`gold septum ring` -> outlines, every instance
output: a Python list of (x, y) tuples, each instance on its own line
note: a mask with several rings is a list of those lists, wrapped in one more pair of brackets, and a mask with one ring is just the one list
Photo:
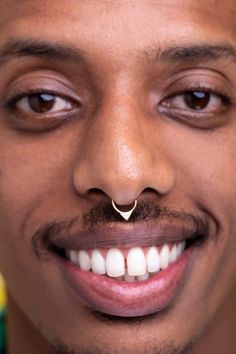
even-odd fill
[(112, 199), (112, 205), (115, 210), (127, 221), (129, 220), (131, 216), (137, 205), (137, 200), (134, 201), (134, 205), (133, 205), (132, 209), (131, 209), (128, 211), (123, 211), (119, 210), (114, 201)]

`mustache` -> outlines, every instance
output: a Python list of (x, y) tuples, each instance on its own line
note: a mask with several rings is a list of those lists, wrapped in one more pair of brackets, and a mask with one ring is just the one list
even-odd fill
[[(55, 246), (55, 242), (60, 238), (65, 239), (70, 237), (70, 235), (77, 235), (77, 237), (83, 239), (82, 243), (85, 245), (95, 245), (94, 235), (101, 238), (107, 238), (107, 245), (110, 241), (108, 235), (111, 230), (104, 232), (108, 223), (119, 223), (127, 224), (120, 214), (115, 211), (110, 203), (105, 203), (103, 202), (96, 205), (89, 211), (79, 216), (63, 219), (65, 220), (54, 220), (48, 223), (41, 225), (32, 236), (31, 243), (32, 250), (38, 258), (40, 258), (47, 253), (51, 248)], [(187, 235), (189, 233), (194, 236), (208, 234), (208, 224), (205, 219), (182, 210), (177, 211), (155, 202), (140, 201), (131, 216), (128, 223), (132, 223), (135, 225), (142, 223), (147, 225), (152, 222), (158, 225), (160, 223), (180, 225)], [(99, 244), (106, 245), (106, 241), (102, 240), (99, 240)], [(116, 233), (114, 237), (119, 238), (118, 233)], [(97, 230), (103, 229), (102, 233)], [(162, 238), (164, 242), (164, 235)]]

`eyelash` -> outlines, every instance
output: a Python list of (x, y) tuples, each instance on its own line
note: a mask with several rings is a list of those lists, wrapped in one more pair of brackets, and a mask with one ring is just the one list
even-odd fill
[[(198, 122), (219, 116), (233, 105), (232, 99), (230, 96), (220, 92), (209, 86), (197, 86), (189, 87), (185, 90), (180, 90), (168, 95), (156, 104), (156, 110), (160, 113), (170, 118), (185, 121), (189, 120), (193, 122), (197, 120), (200, 121)], [(80, 115), (83, 107), (80, 101), (68, 95), (59, 94), (59, 93), (53, 90), (49, 90), (40, 88), (36, 88), (26, 91), (18, 92), (5, 103), (5, 109), (14, 113), (15, 117), (18, 117), (26, 119), (30, 117), (39, 117), (37, 119), (49, 117), (54, 120), (69, 118), (70, 116), (74, 116), (74, 114), (78, 114), (78, 108), (80, 111)], [(72, 107), (67, 111), (64, 110), (52, 112), (35, 113), (32, 109), (32, 112), (18, 111), (17, 113), (17, 103), (21, 100), (37, 94), (53, 95), (57, 99), (61, 99), (68, 103)], [(186, 102), (186, 95), (196, 92), (207, 93), (209, 96), (209, 101), (204, 109), (191, 108)], [(214, 110), (214, 97), (220, 101), (217, 108), (216, 104)], [(180, 100), (177, 105), (174, 101), (178, 99)], [(187, 106), (183, 108), (183, 104)], [(183, 102), (180, 105), (179, 102)]]
[[(58, 92), (52, 90), (42, 89), (32, 89), (30, 90), (17, 93), (6, 102), (5, 106), (11, 108), (13, 108), (15, 105), (19, 100), (31, 95), (38, 94), (45, 94), (52, 95), (56, 97), (59, 97), (63, 99), (67, 99), (72, 101), (76, 101), (71, 98), (65, 95), (58, 94)], [(198, 87), (191, 87), (186, 90), (180, 91), (167, 96), (163, 100), (186, 94), (186, 93), (201, 92), (208, 93), (219, 97), (227, 104), (231, 104), (232, 102), (231, 98), (227, 95), (223, 94), (212, 88), (210, 87), (200, 86)]]
[[(167, 110), (170, 109), (168, 110), (184, 111), (184, 109), (175, 107), (175, 108), (171, 107), (171, 104), (166, 104), (166, 102), (176, 99), (178, 97), (182, 97), (183, 102), (186, 97), (183, 97), (188, 94), (200, 93), (204, 93), (209, 95), (209, 99), (213, 99), (214, 97), (219, 99), (224, 107), (227, 108), (233, 105), (233, 103), (232, 98), (228, 95), (220, 92), (211, 87), (201, 86), (196, 87), (195, 85), (195, 87), (191, 87), (185, 90), (175, 92), (167, 96), (160, 101), (157, 106), (162, 107)], [(191, 115), (191, 113), (193, 117), (202, 115), (207, 114), (206, 110), (208, 108), (204, 108), (201, 112), (201, 110), (198, 111), (193, 109), (192, 112), (190, 107), (186, 107), (185, 111), (187, 112), (189, 110), (190, 113), (187, 114)], [(209, 105), (208, 103), (207, 106)]]
[(222, 101), (226, 104), (230, 104), (232, 103), (232, 99), (226, 94), (224, 94), (215, 89), (211, 87), (201, 86), (197, 86), (199, 87), (191, 87), (185, 90), (181, 91), (174, 92), (174, 93), (170, 95), (163, 99), (166, 99), (182, 95), (189, 93), (200, 92), (207, 93), (213, 96), (213, 95), (218, 97), (222, 99)]
[(33, 89), (17, 93), (13, 96), (14, 97), (9, 98), (5, 104), (5, 108), (8, 109), (12, 110), (16, 108), (16, 105), (21, 99), (29, 97), (32, 95), (39, 95), (46, 94), (50, 95), (69, 101), (73, 103), (77, 103), (79, 106), (79, 102), (76, 102), (76, 100), (66, 95), (59, 94), (58, 92), (51, 90), (43, 89), (39, 89), (35, 88), (37, 89)]

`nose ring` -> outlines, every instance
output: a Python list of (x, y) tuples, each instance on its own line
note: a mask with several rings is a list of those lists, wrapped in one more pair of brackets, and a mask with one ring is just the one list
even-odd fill
[(137, 205), (137, 200), (134, 201), (134, 205), (133, 205), (132, 209), (131, 209), (128, 211), (123, 211), (119, 210), (114, 201), (112, 199), (112, 205), (115, 210), (127, 221), (128, 221), (131, 216)]

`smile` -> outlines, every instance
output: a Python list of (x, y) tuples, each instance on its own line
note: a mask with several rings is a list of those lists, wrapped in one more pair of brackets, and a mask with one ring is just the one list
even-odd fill
[(159, 222), (158, 224), (152, 223), (128, 224), (130, 225), (97, 226), (93, 229), (71, 235), (57, 236), (52, 240), (51, 249), (65, 282), (87, 306), (94, 310), (111, 315), (123, 317), (132, 317), (143, 316), (163, 311), (171, 307), (182, 292), (187, 282), (201, 245), (206, 241), (207, 229), (202, 225), (196, 225), (180, 222), (175, 223)]
[(66, 252), (67, 258), (74, 264), (85, 271), (91, 271), (96, 274), (106, 275), (119, 281), (133, 282), (136, 281), (143, 281), (149, 279), (149, 277), (156, 275), (160, 271), (166, 269), (169, 265), (177, 260), (183, 252), (185, 248), (185, 241), (175, 244), (165, 244), (159, 247), (151, 246), (153, 247), (133, 247), (129, 249), (118, 249), (118, 248), (86, 250), (70, 250)]

